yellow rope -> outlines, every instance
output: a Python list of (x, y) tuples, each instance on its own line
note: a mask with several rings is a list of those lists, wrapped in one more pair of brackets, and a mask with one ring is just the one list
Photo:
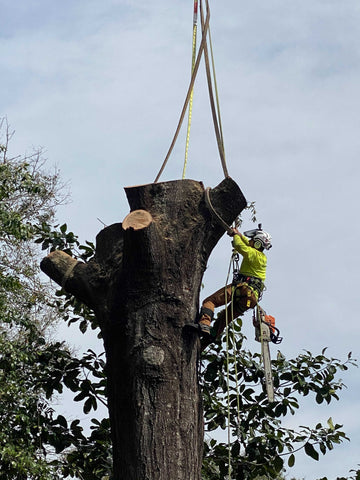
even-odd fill
[[(182, 178), (183, 180), (185, 177), (186, 170), (188, 159), (188, 154), (190, 134), (192, 116), (193, 96), (193, 89), (192, 87), (189, 103), (188, 122), (186, 139), (184, 164)], [(194, 0), (194, 8), (193, 29), (192, 52), (192, 62), (191, 73), (193, 73), (195, 65), (196, 57), (196, 50), (197, 28), (197, 14), (198, 0)]]

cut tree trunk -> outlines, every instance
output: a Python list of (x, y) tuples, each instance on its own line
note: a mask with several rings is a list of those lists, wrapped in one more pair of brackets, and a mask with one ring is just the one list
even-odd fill
[[(123, 222), (106, 227), (97, 236), (95, 257), (86, 264), (77, 261), (60, 251), (51, 252), (41, 263), (41, 268), (60, 285), (94, 310), (102, 332), (107, 361), (108, 401), (113, 443), (114, 480), (201, 480), (203, 434), (203, 415), (201, 395), (198, 379), (198, 367), (200, 344), (197, 333), (184, 329), (184, 325), (195, 321), (199, 307), (199, 295), (202, 279), (210, 253), (225, 231), (206, 207), (202, 183), (191, 180), (181, 180), (125, 188), (131, 211)], [(229, 176), (210, 192), (211, 202), (216, 211), (227, 224), (231, 224), (246, 205), (246, 200), (235, 182)]]

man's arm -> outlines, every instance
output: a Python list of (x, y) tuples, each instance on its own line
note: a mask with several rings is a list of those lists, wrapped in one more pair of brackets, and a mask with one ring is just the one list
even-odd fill
[(228, 233), (229, 236), (234, 237), (236, 235), (238, 235), (243, 243), (248, 246), (249, 244), (249, 239), (244, 235), (236, 228), (232, 228), (232, 231)]

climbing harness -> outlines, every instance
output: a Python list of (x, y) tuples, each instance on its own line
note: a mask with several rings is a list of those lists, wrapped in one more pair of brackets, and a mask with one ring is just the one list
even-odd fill
[[(221, 125), (219, 104), (214, 64), (209, 25), (210, 15), (209, 0), (205, 0), (206, 8), (206, 17), (204, 18), (203, 0), (195, 0), (194, 7), (193, 34), (193, 46), (194, 44), (194, 38), (197, 28), (194, 23), (197, 22), (197, 5), (199, 2), (200, 8), (200, 13), (202, 34), (202, 38), (196, 58), (194, 63), (194, 45), (193, 48), (192, 73), (187, 93), (174, 136), (164, 161), (153, 183), (157, 183), (168, 161), (177, 139), (190, 101), (192, 101), (192, 94), (195, 80), (203, 53), (204, 55), (210, 102), (218, 148), (222, 166), (225, 178), (229, 176), (226, 164), (225, 158), (222, 129)], [(211, 75), (210, 65), (207, 44), (207, 36), (209, 35), (210, 41), (214, 83), (216, 92), (216, 105), (215, 103)], [(187, 152), (186, 155), (183, 173), (184, 178), (187, 160)], [(186, 144), (186, 151), (188, 147), (189, 123)], [(190, 124), (192, 114), (191, 109), (189, 111)], [(196, 46), (196, 37), (195, 44)]]
[(239, 259), (239, 255), (237, 252), (233, 251), (232, 259), (233, 263), (233, 278), (232, 283), (235, 287), (240, 284), (243, 283), (247, 284), (251, 289), (256, 291), (258, 295), (258, 300), (261, 300), (262, 294), (265, 289), (265, 285), (263, 281), (259, 278), (246, 275), (240, 273)]
[(237, 284), (243, 283), (247, 284), (251, 289), (252, 290), (257, 292), (259, 301), (261, 299), (263, 291), (265, 288), (265, 286), (261, 279), (241, 274), (239, 274), (234, 280), (234, 285), (239, 285)]

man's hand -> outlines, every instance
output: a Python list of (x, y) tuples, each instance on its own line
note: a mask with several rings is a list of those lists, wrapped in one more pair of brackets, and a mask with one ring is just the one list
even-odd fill
[(232, 237), (235, 235), (240, 235), (241, 237), (241, 233), (240, 233), (237, 228), (232, 228), (231, 232), (228, 232), (228, 235)]

